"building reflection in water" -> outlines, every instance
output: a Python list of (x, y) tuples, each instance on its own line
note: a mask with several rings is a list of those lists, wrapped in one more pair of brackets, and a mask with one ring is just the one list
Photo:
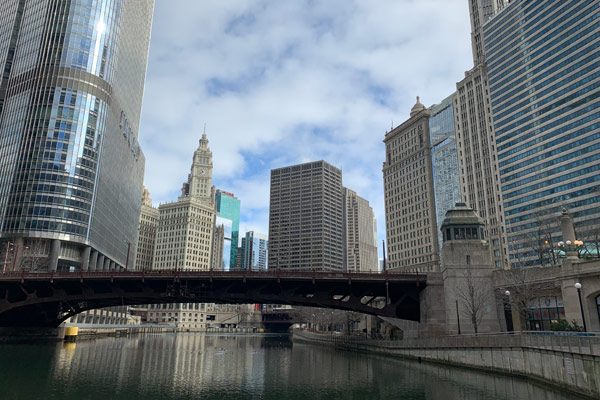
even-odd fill
[(111, 398), (162, 400), (195, 398), (214, 399), (262, 398), (269, 399), (341, 398), (382, 399), (386, 398), (417, 399), (522, 399), (539, 398), (561, 400), (572, 398), (518, 378), (481, 373), (481, 372), (337, 350), (327, 347), (293, 344), (284, 336), (242, 335), (169, 334), (165, 335), (86, 341), (57, 347), (47, 385), (57, 397), (66, 400), (80, 398), (92, 399)]

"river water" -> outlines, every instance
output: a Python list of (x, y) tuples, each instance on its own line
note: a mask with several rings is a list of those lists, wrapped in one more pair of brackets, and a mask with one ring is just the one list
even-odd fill
[(275, 400), (298, 399), (354, 399), (358, 400), (381, 399), (442, 399), (446, 400), (539, 399), (560, 400), (577, 398), (522, 379), (392, 358), (337, 350), (327, 347), (292, 343), (286, 335), (165, 334), (123, 338), (107, 338), (68, 344), (36, 344), (0, 345), (0, 400), (24, 399), (97, 400), (123, 399), (127, 400), (240, 399), (270, 399)]

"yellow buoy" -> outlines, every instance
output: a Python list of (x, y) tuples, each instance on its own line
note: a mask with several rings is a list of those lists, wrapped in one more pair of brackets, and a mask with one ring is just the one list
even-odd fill
[(75, 342), (78, 334), (78, 329), (80, 329), (76, 326), (69, 326), (65, 328), (65, 333), (64, 340), (67, 342)]

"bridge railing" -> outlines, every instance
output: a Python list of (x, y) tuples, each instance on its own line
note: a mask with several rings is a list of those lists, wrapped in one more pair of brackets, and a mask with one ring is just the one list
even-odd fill
[(347, 279), (351, 282), (354, 279), (383, 279), (397, 281), (405, 280), (418, 283), (427, 281), (427, 275), (419, 274), (371, 273), (337, 272), (309, 271), (287, 270), (278, 269), (272, 270), (240, 270), (232, 271), (212, 270), (194, 271), (177, 269), (175, 270), (123, 270), (101, 271), (29, 271), (25, 270), (0, 272), (0, 278), (41, 279), (47, 278), (51, 279), (55, 278), (92, 277), (153, 277), (157, 276), (194, 277), (209, 276), (214, 278), (235, 276), (244, 277), (270, 277), (285, 278), (292, 277), (296, 278)]

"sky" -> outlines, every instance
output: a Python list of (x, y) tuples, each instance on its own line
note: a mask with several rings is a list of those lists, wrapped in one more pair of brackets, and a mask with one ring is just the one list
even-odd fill
[(342, 169), (344, 185), (369, 201), (377, 219), (380, 255), (385, 226), (382, 165), (385, 157), (383, 139), (386, 132), (406, 120), (418, 96), (427, 107), (440, 102), (455, 91), (456, 83), (472, 65), (468, 0), (156, 0), (139, 139), (146, 158), (145, 182), (155, 205), (176, 200), (190, 170), (193, 154), (205, 127), (213, 157), (213, 184), (218, 188), (234, 193), (241, 201), (240, 236), (251, 229), (268, 235), (269, 185), (270, 169), (323, 159)]

